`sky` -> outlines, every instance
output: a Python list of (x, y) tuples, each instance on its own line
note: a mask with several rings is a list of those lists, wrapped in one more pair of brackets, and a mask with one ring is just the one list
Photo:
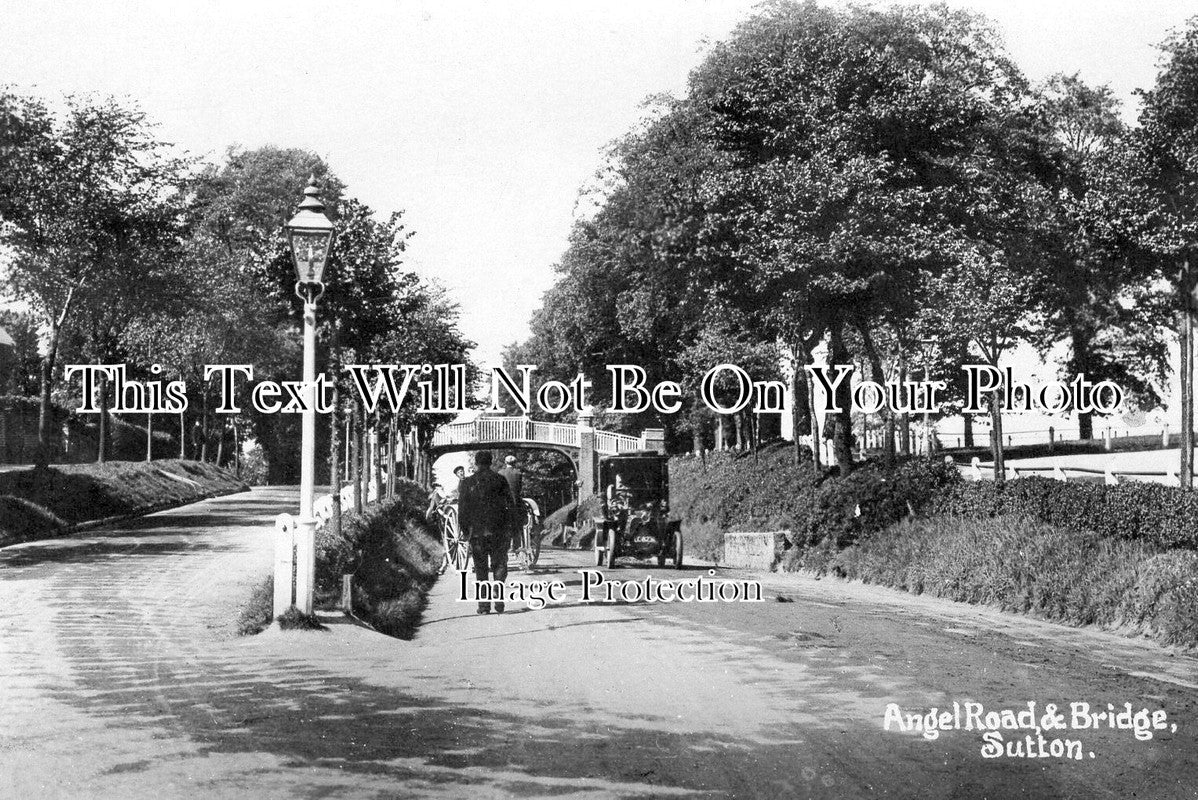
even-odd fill
[[(0, 82), (39, 93), (96, 92), (136, 101), (159, 126), (159, 136), (196, 155), (217, 159), (231, 145), (252, 148), (267, 144), (308, 148), (324, 157), (353, 194), (382, 214), (402, 209), (411, 230), (407, 266), (446, 287), (462, 308), (462, 330), (480, 345), (475, 355), (485, 364), (496, 364), (503, 346), (526, 336), (528, 319), (551, 284), (573, 220), (583, 211), (578, 196), (602, 162), (605, 147), (637, 123), (646, 97), (663, 92), (681, 93), (707, 42), (722, 39), (755, 5), (737, 0), (657, 0), (586, 2), (306, 2), (187, 2), (43, 2), (0, 0)], [(1015, 60), (1032, 79), (1075, 70), (1091, 83), (1108, 83), (1134, 112), (1133, 89), (1153, 84), (1158, 54), (1153, 46), (1198, 10), (1197, 2), (970, 1), (948, 3), (981, 11), (995, 19)]]

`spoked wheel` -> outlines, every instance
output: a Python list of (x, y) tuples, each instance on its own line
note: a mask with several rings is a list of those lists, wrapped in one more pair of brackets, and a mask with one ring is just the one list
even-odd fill
[(458, 522), (456, 509), (450, 505), (443, 513), (444, 521), (443, 533), (446, 555), (446, 565), (451, 566), (456, 570), (462, 570), (466, 569), (470, 558), (469, 543), (462, 535)]
[(605, 560), (605, 564), (609, 569), (615, 567), (617, 535), (615, 529), (609, 529), (607, 536), (607, 547)]

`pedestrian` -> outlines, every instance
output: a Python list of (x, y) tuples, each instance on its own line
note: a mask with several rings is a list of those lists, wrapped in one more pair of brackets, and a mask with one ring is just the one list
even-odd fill
[[(492, 580), (498, 585), (503, 585), (506, 580), (508, 568), (507, 562), (510, 533), (509, 527), (514, 505), (507, 481), (492, 469), (492, 452), (484, 450), (475, 454), (476, 472), (462, 480), (460, 488), (458, 519), (460, 528), (469, 539), (473, 559), (476, 582)], [(480, 596), (477, 608), (477, 614), (491, 613), (491, 601)], [(505, 609), (502, 599), (495, 599), (494, 606), (495, 613), (503, 613)]]
[(464, 466), (459, 466), (454, 468), (453, 473), (455, 477), (454, 487), (451, 491), (448, 496), (450, 500), (456, 502), (460, 495), (461, 483), (466, 478), (466, 471)]
[(516, 456), (508, 455), (505, 459), (505, 466), (498, 472), (507, 482), (512, 494), (514, 505), (512, 517), (510, 522), (511, 534), (511, 551), (517, 552), (522, 544), (522, 533), (526, 520), (526, 511), (523, 500), (523, 475), (517, 464)]

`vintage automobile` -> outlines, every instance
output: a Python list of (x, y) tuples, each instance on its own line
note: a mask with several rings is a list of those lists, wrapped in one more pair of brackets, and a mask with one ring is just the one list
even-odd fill
[(680, 520), (669, 520), (669, 491), (668, 462), (666, 456), (652, 451), (642, 451), (603, 457), (599, 464), (599, 483), (601, 490), (601, 510), (594, 520), (595, 527), (594, 546), (597, 565), (613, 567), (618, 557), (631, 557), (641, 559), (656, 558), (658, 566), (665, 566), (667, 559), (672, 559), (675, 568), (681, 569), (683, 562), (683, 542)]

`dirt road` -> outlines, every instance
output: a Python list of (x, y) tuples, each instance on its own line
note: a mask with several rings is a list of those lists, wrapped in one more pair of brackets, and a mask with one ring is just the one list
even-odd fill
[[(271, 518), (294, 504), (293, 491), (263, 490), (159, 514), (120, 529), (0, 550), (0, 797), (763, 797), (1198, 797), (1198, 660), (1127, 639), (862, 586), (788, 576), (765, 576), (762, 604), (583, 605), (577, 601), (584, 554), (548, 551), (537, 580), (561, 578), (570, 601), (541, 610), (513, 609), (501, 616), (476, 616), (449, 579), (438, 584), (416, 641), (398, 642), (348, 622), (333, 622), (326, 632), (232, 636), (235, 608), (271, 564)], [(1075, 702), (1165, 710), (1176, 727), (1139, 742), (1129, 730), (1061, 730), (1043, 735), (1080, 741), (1083, 759), (983, 758), (979, 731), (947, 730), (935, 739), (883, 727), (888, 703), (914, 714), (955, 702), (1017, 711)], [(607, 578), (694, 578), (708, 573), (622, 566)], [(1023, 741), (1023, 731), (1007, 730), (1006, 739)]]

